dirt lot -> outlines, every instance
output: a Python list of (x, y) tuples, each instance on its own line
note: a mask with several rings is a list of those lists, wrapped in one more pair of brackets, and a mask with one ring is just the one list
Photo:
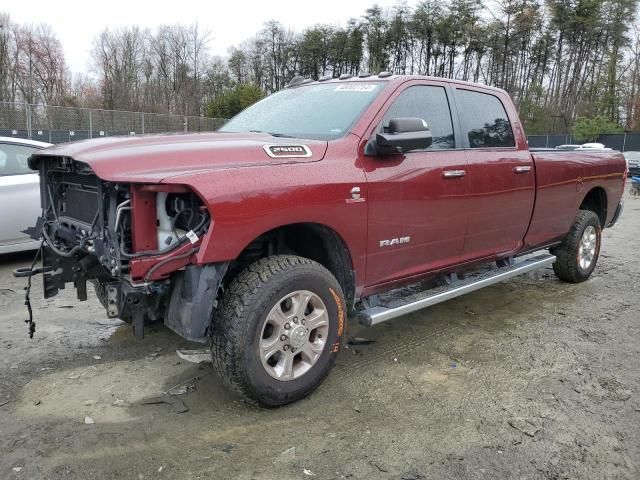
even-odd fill
[[(179, 360), (174, 350), (193, 347), (162, 327), (149, 331), (144, 341), (133, 340), (128, 326), (108, 319), (94, 298), (78, 305), (71, 290), (45, 303), (38, 278), (33, 297), (38, 330), (33, 341), (27, 338), (21, 282), (11, 278), (11, 269), (28, 263), (28, 255), (4, 257), (0, 261), (0, 479), (151, 479), (230, 478), (251, 479), (345, 478), (556, 479), (640, 479), (640, 263), (638, 257), (640, 226), (640, 200), (627, 196), (625, 213), (616, 228), (605, 231), (602, 255), (592, 280), (579, 285), (560, 284), (549, 270), (501, 284), (368, 330), (352, 322), (348, 334), (375, 340), (369, 345), (347, 346), (329, 378), (311, 398), (281, 409), (265, 410), (249, 405), (225, 390), (207, 365), (196, 365)], [(141, 405), (139, 400), (159, 395), (181, 384), (195, 387), (178, 397), (190, 411), (177, 414), (180, 404)]]

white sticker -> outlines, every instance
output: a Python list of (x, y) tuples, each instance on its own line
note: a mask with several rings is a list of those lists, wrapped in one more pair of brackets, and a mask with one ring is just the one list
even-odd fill
[(335, 87), (335, 91), (342, 91), (365, 92), (371, 92), (377, 88), (377, 85), (373, 84), (348, 83), (347, 83)]
[(190, 231), (186, 233), (186, 237), (190, 240), (191, 244), (195, 244), (199, 239), (199, 238), (192, 229)]

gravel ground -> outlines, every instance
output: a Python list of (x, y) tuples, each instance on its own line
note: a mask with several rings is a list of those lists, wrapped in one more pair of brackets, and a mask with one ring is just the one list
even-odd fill
[[(590, 281), (577, 285), (561, 283), (546, 269), (369, 329), (351, 323), (347, 334), (374, 341), (366, 345), (347, 345), (331, 375), (312, 396), (293, 405), (275, 410), (262, 410), (227, 392), (206, 364), (196, 365), (179, 360), (174, 350), (194, 347), (162, 327), (150, 329), (144, 341), (133, 340), (129, 326), (108, 319), (94, 297), (79, 305), (70, 290), (44, 302), (39, 278), (33, 292), (37, 331), (34, 340), (27, 339), (21, 281), (11, 278), (11, 269), (29, 263), (29, 255), (0, 256), (0, 479), (188, 479), (195, 478), (284, 479), (314, 478), (395, 479), (640, 479), (640, 264), (637, 260), (640, 228), (640, 199), (627, 196), (624, 216), (614, 229), (606, 230), (599, 265)], [(174, 403), (141, 405), (142, 400), (184, 387), (187, 393), (169, 397)]]

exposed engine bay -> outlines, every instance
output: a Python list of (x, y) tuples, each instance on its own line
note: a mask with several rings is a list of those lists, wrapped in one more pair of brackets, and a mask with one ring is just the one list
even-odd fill
[[(185, 290), (183, 278), (186, 274), (190, 279), (189, 287), (196, 290), (201, 277), (207, 266), (192, 265), (192, 259), (211, 223), (210, 213), (196, 193), (181, 185), (166, 185), (126, 184), (103, 181), (96, 176), (89, 166), (66, 157), (55, 157), (39, 163), (43, 215), (36, 226), (36, 234), (43, 239), (42, 253), (45, 298), (53, 297), (68, 283), (73, 282), (79, 300), (87, 300), (87, 282), (93, 282), (98, 297), (110, 317), (117, 317), (132, 323), (136, 336), (142, 336), (144, 322), (162, 320), (185, 337), (181, 327), (166, 320), (172, 287), (178, 285), (180, 296), (173, 301), (180, 303), (190, 295)], [(190, 324), (190, 318), (184, 319), (184, 308), (172, 308), (173, 316)], [(201, 340), (203, 333), (200, 328), (196, 339)]]

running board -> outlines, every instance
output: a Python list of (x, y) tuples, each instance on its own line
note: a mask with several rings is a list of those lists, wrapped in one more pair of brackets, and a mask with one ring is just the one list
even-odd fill
[(380, 305), (367, 308), (357, 313), (360, 323), (371, 326), (460, 296), (523, 274), (551, 265), (557, 260), (554, 255), (544, 254), (530, 257), (509, 266), (496, 268), (462, 280), (457, 280), (450, 284), (440, 287), (433, 288), (419, 293), (417, 298), (413, 294), (410, 299), (405, 299), (406, 303), (395, 301), (385, 306)]

